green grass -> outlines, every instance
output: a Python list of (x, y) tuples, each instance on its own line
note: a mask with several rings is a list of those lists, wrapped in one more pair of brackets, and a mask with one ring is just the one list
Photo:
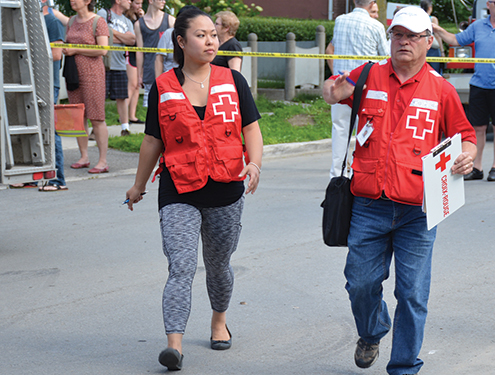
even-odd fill
[(284, 89), (285, 87), (285, 81), (283, 80), (275, 80), (263, 79), (259, 79), (258, 82), (258, 88), (265, 88), (280, 89)]
[(126, 152), (139, 152), (142, 142), (144, 138), (144, 133), (140, 133), (138, 134), (132, 134), (123, 137), (119, 136), (114, 136), (109, 138), (109, 147), (115, 149)]
[[(274, 144), (313, 141), (331, 137), (331, 121), (330, 106), (326, 102), (320, 97), (304, 106), (296, 103), (292, 104), (284, 104), (284, 102), (271, 102), (264, 98), (260, 98), (257, 102), (263, 117), (259, 120), (260, 127), (265, 145)], [(297, 116), (303, 120), (308, 119), (307, 123), (303, 125), (293, 125), (288, 121)], [(266, 112), (260, 108), (269, 109), (270, 114)], [(308, 123), (311, 118), (314, 124)]]
[[(114, 125), (119, 124), (119, 117), (116, 106), (114, 101), (107, 99), (105, 105), (106, 121), (107, 125)], [(144, 97), (140, 96), (137, 106), (136, 113), (137, 118), (144, 120), (146, 117), (147, 109), (143, 107), (142, 102)]]
[[(269, 100), (261, 95), (256, 102), (258, 109), (262, 116), (259, 122), (265, 145), (274, 144), (312, 141), (329, 138), (331, 137), (331, 129), (332, 125), (331, 121), (330, 106), (324, 102), (323, 98), (316, 96), (301, 95), (295, 98), (296, 101), (290, 103)], [(145, 134), (131, 134), (130, 136), (122, 137), (111, 137), (109, 140), (109, 147), (128, 152), (139, 152), (140, 146)], [(112, 108), (112, 104), (107, 103), (107, 123), (110, 124), (109, 119), (116, 115), (116, 109)], [(298, 125), (292, 125), (290, 120), (295, 118), (299, 119)], [(138, 114), (138, 117), (145, 118), (145, 108), (140, 107), (144, 112), (144, 114)]]

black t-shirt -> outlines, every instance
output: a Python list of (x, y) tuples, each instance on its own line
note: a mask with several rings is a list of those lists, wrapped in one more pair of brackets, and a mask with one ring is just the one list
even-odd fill
[[(209, 207), (218, 207), (231, 204), (238, 200), (244, 192), (244, 185), (243, 181), (235, 181), (228, 183), (215, 182), (209, 177), (207, 184), (201, 189), (187, 193), (179, 194), (176, 189), (168, 170), (165, 166), (160, 176), (159, 197), (159, 209), (169, 204), (176, 203), (186, 203), (200, 208)], [(233, 77), (239, 99), (239, 104), (243, 127), (256, 121), (261, 117), (257, 109), (248, 85), (243, 76), (238, 72), (232, 70)], [(148, 100), (148, 109), (145, 128), (145, 134), (150, 135), (161, 140), (161, 135), (159, 123), (158, 104), (158, 91), (155, 81), (150, 90)], [(173, 68), (181, 85), (184, 83), (184, 77), (182, 71), (177, 68)], [(194, 107), (200, 119), (204, 119), (205, 111), (206, 107)]]
[[(228, 51), (241, 51), (242, 53), (242, 47), (239, 42), (235, 37), (234, 37), (223, 43), (219, 48), (219, 50)], [(213, 65), (222, 66), (228, 68), (229, 68), (228, 61), (233, 58), (238, 56), (223, 56), (217, 55), (212, 62)]]

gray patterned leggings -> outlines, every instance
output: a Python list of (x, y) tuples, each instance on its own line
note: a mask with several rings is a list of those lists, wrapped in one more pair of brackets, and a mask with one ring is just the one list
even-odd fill
[(184, 333), (188, 318), (190, 313), (192, 284), (197, 266), (199, 237), (201, 233), (203, 249), (203, 256), (206, 272), (206, 281), (211, 307), (214, 311), (221, 313), (227, 311), (233, 290), (234, 276), (230, 261), (231, 256), (236, 249), (241, 229), (240, 221), (244, 202), (244, 196), (229, 206), (206, 208), (199, 208), (186, 204), (178, 203), (164, 206), (160, 211), (163, 250), (168, 260), (169, 276), (163, 292), (163, 311), (165, 330), (167, 334), (178, 333)]

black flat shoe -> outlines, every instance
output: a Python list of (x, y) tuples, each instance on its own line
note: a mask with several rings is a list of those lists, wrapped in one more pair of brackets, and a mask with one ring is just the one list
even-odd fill
[(211, 349), (216, 350), (226, 350), (231, 348), (232, 344), (232, 336), (227, 326), (226, 327), (226, 328), (229, 334), (230, 338), (229, 340), (212, 340), (214, 339), (210, 338), (210, 343)]
[(166, 367), (170, 371), (176, 371), (182, 369), (183, 356), (175, 349), (171, 348), (167, 348), (161, 352), (158, 359), (160, 364)]

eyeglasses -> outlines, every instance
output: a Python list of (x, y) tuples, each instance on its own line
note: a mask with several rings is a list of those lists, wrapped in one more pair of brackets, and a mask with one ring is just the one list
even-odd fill
[(400, 41), (405, 35), (409, 41), (413, 42), (417, 42), (423, 37), (427, 37), (431, 36), (426, 34), (425, 35), (419, 34), (406, 34), (401, 32), (395, 31), (391, 31), (389, 34), (392, 40)]

